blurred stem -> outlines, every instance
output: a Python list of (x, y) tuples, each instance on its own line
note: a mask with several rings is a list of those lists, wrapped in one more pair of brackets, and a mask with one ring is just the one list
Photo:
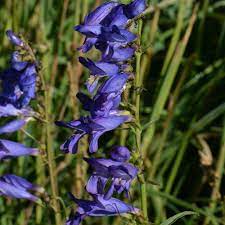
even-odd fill
[(175, 28), (173, 36), (170, 43), (169, 48), (167, 52), (167, 53), (163, 66), (161, 73), (161, 76), (164, 76), (168, 67), (170, 61), (174, 53), (174, 52), (179, 40), (183, 25), (183, 21), (185, 13), (185, 4), (186, 6), (185, 0), (180, 0), (179, 3), (179, 12), (178, 12), (176, 28)]
[[(74, 21), (75, 25), (78, 25), (80, 23), (81, 9), (81, 0), (76, 0), (75, 7), (74, 12), (75, 10), (74, 17)], [(79, 41), (78, 35), (78, 32), (73, 32), (73, 43), (76, 47), (74, 48), (77, 48), (76, 44), (77, 45)]]
[(145, 55), (144, 55), (142, 59), (141, 76), (141, 80), (143, 84), (145, 78), (145, 74), (147, 74), (148, 70), (150, 74), (150, 72), (151, 64), (154, 51), (154, 43), (158, 28), (158, 24), (160, 15), (160, 10), (158, 9), (155, 10), (154, 16), (150, 24), (149, 23), (150, 28), (149, 35), (145, 38), (147, 38), (147, 43), (150, 43), (150, 45), (147, 50)]
[[(209, 209), (210, 213), (214, 213), (217, 203), (218, 197), (220, 197), (220, 188), (223, 174), (224, 170), (225, 160), (225, 117), (224, 115), (223, 126), (221, 142), (221, 146), (220, 149), (219, 154), (216, 165), (216, 170), (215, 172), (216, 178), (211, 195), (211, 202), (209, 206)], [(204, 220), (204, 225), (206, 225), (210, 224), (211, 219), (209, 218), (211, 217), (206, 217), (205, 222)]]
[[(135, 101), (136, 107), (135, 116), (136, 122), (138, 125), (138, 126), (135, 132), (135, 135), (137, 150), (139, 152), (141, 159), (142, 157), (142, 163), (143, 161), (141, 149), (141, 136), (140, 117), (140, 93), (141, 93), (139, 89), (141, 88), (142, 84), (141, 80), (141, 76), (140, 72), (142, 52), (141, 51), (141, 39), (142, 31), (143, 21), (140, 19), (138, 23), (138, 43), (139, 49), (136, 53), (136, 75), (135, 84), (136, 92)], [(146, 183), (145, 180), (144, 175), (141, 175), (141, 202), (143, 213), (144, 218), (148, 220), (147, 203)]]
[[(170, 193), (172, 188), (180, 166), (184, 155), (187, 148), (189, 141), (190, 136), (191, 138), (192, 133), (192, 129), (187, 129), (189, 130), (185, 133), (181, 143), (181, 146), (178, 153), (176, 158), (171, 172), (167, 181), (167, 182), (165, 190), (166, 193)], [(195, 119), (194, 117), (193, 121), (193, 123)]]
[(83, 4), (81, 5), (83, 5), (83, 9), (82, 18), (84, 19), (87, 14), (88, 10), (88, 7), (89, 3), (88, 5), (89, 1), (87, 0), (83, 0)]
[(64, 24), (66, 17), (67, 9), (68, 11), (69, 0), (64, 0), (63, 3), (62, 12), (60, 20), (59, 29), (58, 28), (57, 38), (55, 44), (54, 56), (53, 60), (53, 64), (51, 73), (50, 82), (51, 86), (54, 86), (55, 84), (58, 68), (59, 59), (58, 59), (60, 48), (62, 36), (63, 32)]
[[(162, 112), (164, 108), (170, 92), (173, 82), (178, 71), (180, 65), (190, 36), (197, 16), (198, 4), (197, 4), (194, 9), (187, 29), (185, 34), (183, 38), (179, 43), (175, 54), (168, 69), (167, 73), (160, 89), (158, 96), (154, 105), (153, 110), (150, 117), (150, 122), (160, 118)], [(150, 145), (155, 132), (156, 126), (155, 122), (149, 126), (149, 127), (146, 132), (143, 139), (143, 145), (142, 149), (145, 156), (147, 151), (147, 150)]]
[(12, 8), (12, 19), (13, 17), (12, 22), (12, 28), (15, 33), (18, 33), (18, 27), (19, 19), (17, 18), (18, 16), (17, 6), (17, 2), (16, 0), (12, 0), (12, 6), (11, 4)]

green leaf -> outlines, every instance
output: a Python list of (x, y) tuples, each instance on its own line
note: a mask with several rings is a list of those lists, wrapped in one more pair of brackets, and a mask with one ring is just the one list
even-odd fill
[(169, 225), (174, 223), (179, 219), (185, 216), (190, 215), (199, 215), (195, 212), (191, 211), (185, 211), (181, 213), (179, 213), (177, 214), (167, 219), (167, 220), (160, 224), (163, 225)]

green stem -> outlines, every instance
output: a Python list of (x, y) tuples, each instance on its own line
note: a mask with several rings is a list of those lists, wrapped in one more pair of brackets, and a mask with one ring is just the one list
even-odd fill
[(51, 104), (50, 99), (51, 101), (50, 93), (46, 91), (45, 96), (46, 117), (46, 121), (48, 121), (46, 124), (46, 129), (47, 147), (46, 145), (47, 151), (48, 163), (50, 180), (52, 195), (52, 205), (55, 211), (55, 224), (57, 225), (61, 225), (61, 221), (60, 210), (59, 205), (57, 200), (58, 194), (58, 187), (55, 175), (56, 167), (55, 161), (54, 158), (54, 152), (52, 148), (53, 146), (53, 142), (51, 133), (52, 133), (51, 125), (51, 121), (50, 117), (51, 113), (51, 109), (50, 104)]
[(184, 0), (180, 0), (179, 3), (179, 10), (177, 18), (177, 24), (172, 38), (170, 44), (163, 66), (161, 73), (161, 76), (165, 75), (167, 69), (170, 61), (173, 55), (179, 40), (183, 25), (183, 20), (185, 13), (184, 15), (185, 6), (186, 4)]
[[(142, 53), (140, 47), (141, 49), (141, 37), (142, 31), (143, 21), (140, 19), (138, 23), (138, 33), (139, 37), (138, 42), (139, 49), (136, 54), (136, 74), (135, 85), (136, 89), (135, 100), (136, 109), (135, 114), (136, 124), (137, 122), (138, 126), (136, 130), (135, 135), (137, 150), (139, 153), (141, 158), (142, 158), (141, 145), (141, 138), (140, 119), (140, 93), (139, 89), (140, 89), (142, 85), (141, 72), (140, 74), (141, 61)], [(146, 184), (145, 179), (143, 175), (142, 174), (140, 179), (141, 181), (141, 202), (143, 213), (145, 219), (148, 219), (147, 202)], [(143, 158), (142, 161), (143, 163)]]

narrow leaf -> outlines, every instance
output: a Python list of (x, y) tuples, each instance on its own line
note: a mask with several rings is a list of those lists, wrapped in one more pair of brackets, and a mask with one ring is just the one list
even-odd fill
[(183, 216), (192, 215), (199, 215), (195, 212), (191, 211), (185, 211), (181, 213), (179, 213), (169, 218), (165, 221), (162, 223), (160, 224), (163, 225), (170, 225), (174, 223), (179, 219), (185, 217)]

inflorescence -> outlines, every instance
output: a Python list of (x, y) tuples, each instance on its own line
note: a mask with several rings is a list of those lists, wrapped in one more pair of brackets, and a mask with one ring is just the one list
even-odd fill
[[(10, 42), (16, 46), (16, 51), (13, 52), (11, 58), (10, 67), (0, 74), (1, 85), (0, 100), (0, 118), (14, 118), (4, 125), (0, 127), (0, 134), (8, 134), (17, 131), (27, 124), (34, 114), (34, 111), (29, 106), (30, 101), (35, 97), (36, 81), (37, 76), (36, 63), (34, 56), (30, 48), (22, 39), (17, 36), (9, 29), (6, 33)], [(29, 182), (23, 178), (12, 174), (7, 174), (0, 177), (0, 195), (13, 198), (26, 199), (36, 202), (40, 202), (39, 198), (31, 193), (29, 191), (34, 191), (43, 192), (43, 188), (40, 187)], [(23, 144), (4, 139), (0, 139), (0, 160), (5, 160), (20, 156), (33, 155), (38, 155), (38, 149), (24, 146)]]
[[(132, 117), (128, 111), (120, 110), (121, 96), (126, 87), (127, 82), (132, 75), (129, 71), (129, 61), (133, 56), (136, 50), (133, 43), (137, 36), (128, 30), (127, 26), (130, 21), (141, 14), (146, 8), (146, 0), (135, 0), (127, 5), (112, 1), (103, 4), (85, 17), (84, 23), (75, 27), (75, 30), (86, 36), (83, 45), (79, 48), (84, 54), (94, 47), (101, 52), (101, 61), (95, 62), (88, 58), (79, 57), (79, 62), (89, 69), (91, 75), (87, 81), (86, 85), (89, 95), (80, 92), (76, 95), (85, 110), (89, 112), (88, 116), (69, 122), (56, 121), (57, 125), (66, 127), (74, 130), (73, 134), (65, 143), (61, 145), (61, 150), (65, 153), (76, 153), (78, 149), (78, 142), (84, 135), (88, 135), (89, 139), (89, 153), (95, 153), (98, 149), (98, 140), (104, 133), (115, 129), (123, 123), (131, 121)], [(126, 196), (129, 197), (129, 190), (131, 182), (138, 175), (138, 169), (128, 161), (130, 157), (130, 152), (126, 147), (120, 146), (114, 146), (110, 153), (110, 159), (92, 157), (83, 159), (91, 166), (92, 172), (86, 186), (86, 191), (91, 195), (93, 200), (87, 200), (77, 199), (74, 195), (70, 194), (71, 198), (78, 206), (77, 211), (71, 214), (70, 218), (67, 220), (66, 225), (77, 225), (87, 216), (108, 216), (119, 215), (125, 213), (132, 213), (137, 214), (140, 210), (114, 197), (114, 193), (120, 193), (125, 192)]]

